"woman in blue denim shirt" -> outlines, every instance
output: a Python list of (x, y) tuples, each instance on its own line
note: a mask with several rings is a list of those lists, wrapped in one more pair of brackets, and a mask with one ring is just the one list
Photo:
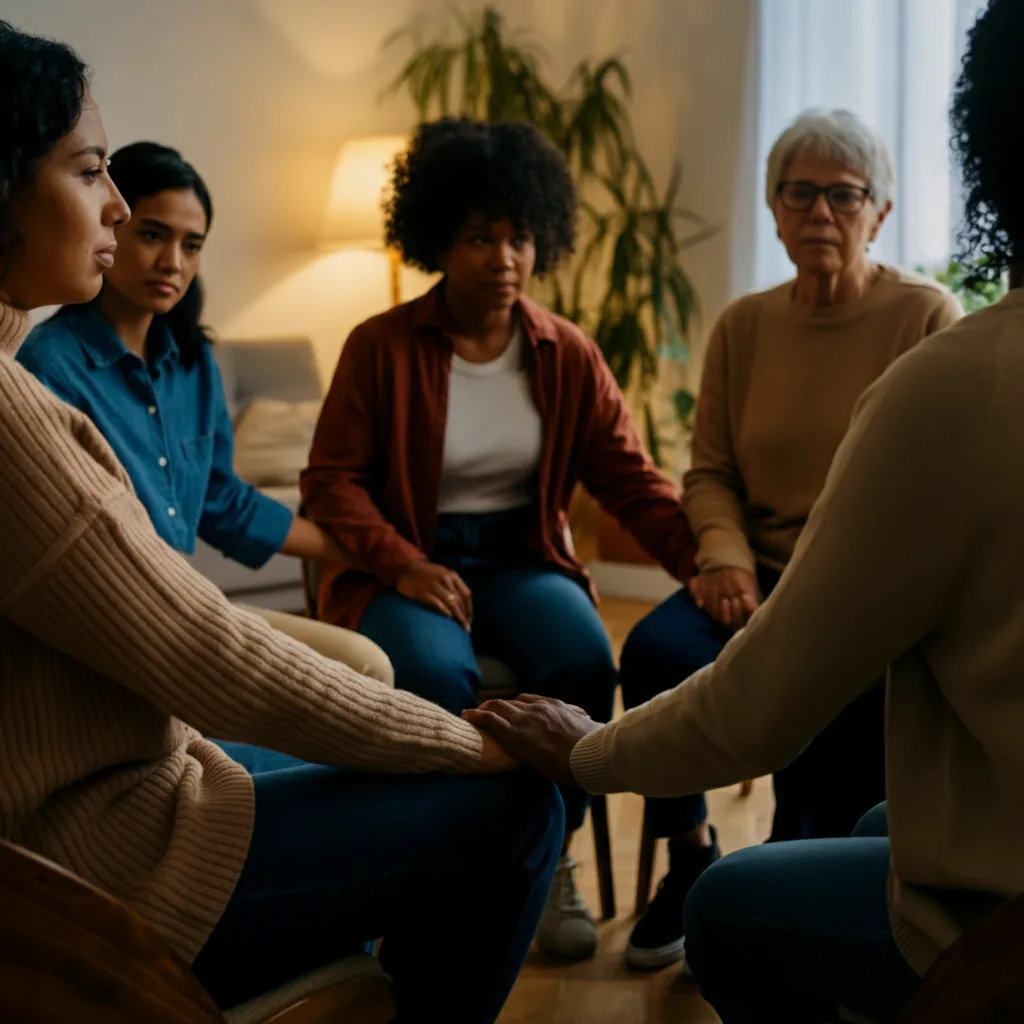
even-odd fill
[(126, 469), (160, 536), (179, 552), (193, 553), (197, 536), (227, 556), (251, 568), (259, 568), (276, 553), (327, 560), (343, 559), (333, 542), (316, 526), (238, 478), (233, 471), (233, 434), (220, 375), (201, 321), (202, 295), (198, 273), (201, 251), (213, 217), (211, 197), (199, 174), (173, 149), (142, 141), (119, 150), (110, 160), (108, 172), (132, 209), (131, 220), (116, 230), (118, 248), (99, 297), (91, 303), (62, 307), (54, 317), (33, 329), (17, 359), (62, 399), (91, 416)]

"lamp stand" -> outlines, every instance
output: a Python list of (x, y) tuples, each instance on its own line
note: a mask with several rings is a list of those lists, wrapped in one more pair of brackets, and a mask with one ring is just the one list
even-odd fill
[(401, 303), (401, 283), (400, 279), (402, 260), (401, 254), (398, 248), (394, 246), (388, 246), (387, 251), (389, 260), (391, 295), (392, 305), (395, 306)]

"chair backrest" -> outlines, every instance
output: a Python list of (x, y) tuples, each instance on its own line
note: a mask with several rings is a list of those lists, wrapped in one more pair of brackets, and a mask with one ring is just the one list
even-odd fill
[[(306, 614), (308, 618), (318, 619), (318, 596), (321, 573), (321, 564), (317, 561), (303, 558), (301, 562), (301, 570)], [(304, 505), (300, 504), (297, 513), (298, 517), (307, 518)]]
[(0, 843), (0, 1020), (25, 1024), (183, 1024), (224, 1024), (224, 1019), (205, 990), (154, 928), (124, 904), (51, 862), (5, 840)]
[(988, 915), (961, 936), (956, 943), (943, 953), (929, 972), (899, 1019), (899, 1024), (1012, 1024), (1024, 1020), (1024, 896), (1020, 896)]

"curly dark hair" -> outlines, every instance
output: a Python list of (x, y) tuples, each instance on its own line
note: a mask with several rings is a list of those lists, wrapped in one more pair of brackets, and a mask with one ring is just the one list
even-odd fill
[(485, 123), (466, 118), (446, 118), (420, 126), (407, 151), (398, 158), (393, 169), (393, 193), (386, 207), (386, 242), (399, 248), (405, 261), (430, 273), (439, 271), (439, 257), (450, 248), (467, 217), (478, 212), (495, 219), (506, 217), (534, 235), (536, 248), (535, 274), (543, 274), (552, 269), (562, 255), (573, 251), (576, 210), (575, 184), (564, 156), (537, 128), (525, 123)]
[(954, 93), (951, 114), (953, 148), (960, 161), (965, 194), (964, 222), (959, 233), (960, 256), (974, 267), (973, 280), (996, 280), (1015, 260), (1024, 256), (1024, 195), (1020, 181), (1024, 158), (1024, 136), (1014, 130), (1007, 118), (1024, 107), (1024, 76), (1021, 72), (1021, 55), (1024, 50), (1024, 5), (1018, 0), (992, 0), (969, 32), (967, 49)]
[(21, 235), (12, 210), (12, 202), (23, 188), (30, 183), (40, 163), (59, 142), (74, 129), (80, 115), (90, 73), (88, 67), (68, 45), (21, 32), (5, 21), (0, 21), (0, 275), (8, 264), (12, 252), (19, 244)]

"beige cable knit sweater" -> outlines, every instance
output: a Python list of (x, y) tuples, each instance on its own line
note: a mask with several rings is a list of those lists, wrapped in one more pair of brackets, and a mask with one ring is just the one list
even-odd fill
[(193, 959), (222, 913), (243, 867), (252, 833), (254, 802), (251, 778), (202, 734), (274, 748), (311, 761), (389, 772), (471, 772), (478, 763), (482, 743), (475, 729), (427, 701), (374, 682), (271, 629), (263, 620), (233, 608), (219, 591), (158, 538), (110, 447), (85, 415), (59, 401), (12, 359), (29, 326), (25, 315), (0, 304), (0, 836), (43, 854), (128, 903), (156, 925), (186, 959)]
[(699, 543), (697, 563), (703, 569), (731, 566), (754, 572), (758, 561), (780, 570), (785, 567), (822, 487), (860, 395), (900, 356), (929, 335), (954, 324), (963, 314), (953, 294), (927, 278), (883, 265), (872, 289), (856, 302), (820, 307), (803, 306), (792, 299), (793, 282), (739, 298), (721, 314), (709, 338), (692, 443), (692, 466), (684, 478), (683, 505)]
[(779, 587), (713, 664), (676, 687), (581, 740), (571, 756), (575, 775), (591, 793), (628, 790), (656, 797), (693, 793), (768, 773), (788, 763), (839, 711), (887, 671), (887, 785), (893, 885), (891, 915), (896, 941), (912, 966), (922, 974), (968, 922), (1006, 897), (1024, 894), (1024, 476), (1024, 290), (922, 342), (896, 362), (864, 396)]

